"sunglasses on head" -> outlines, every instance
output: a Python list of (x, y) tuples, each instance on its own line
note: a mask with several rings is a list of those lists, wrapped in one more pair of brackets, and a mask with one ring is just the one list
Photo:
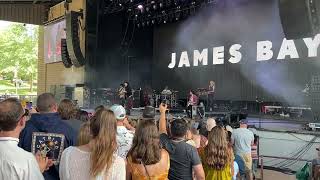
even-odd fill
[(24, 117), (25, 116), (29, 116), (29, 110), (27, 109), (25, 109), (23, 116)]
[(29, 110), (27, 109), (25, 109), (23, 114), (22, 114), (18, 120), (18, 122), (21, 118), (29, 116)]

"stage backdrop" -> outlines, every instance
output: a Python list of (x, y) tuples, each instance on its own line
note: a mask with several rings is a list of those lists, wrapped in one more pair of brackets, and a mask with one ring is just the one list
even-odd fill
[[(218, 1), (211, 7), (206, 8), (183, 22), (162, 25), (154, 29), (153, 68), (152, 84), (154, 88), (161, 90), (167, 85), (171, 88), (180, 91), (180, 95), (185, 96), (188, 89), (207, 88), (210, 80), (216, 81), (216, 99), (227, 100), (240, 100), (255, 101), (257, 98), (265, 101), (277, 101), (286, 102), (290, 104), (306, 104), (308, 97), (307, 88), (311, 83), (312, 76), (317, 74), (320, 66), (320, 59), (316, 57), (309, 58), (308, 49), (303, 39), (287, 42), (287, 40), (281, 49), (281, 45), (285, 37), (281, 23), (279, 13), (278, 0), (224, 0)], [(193, 62), (194, 56), (194, 50), (199, 50), (200, 54), (204, 48), (208, 50), (208, 65), (204, 65), (200, 61), (196, 67)], [(171, 53), (175, 53), (177, 63), (173, 68), (169, 68), (173, 54)], [(262, 51), (267, 49), (271, 42), (273, 56), (270, 60), (270, 50), (264, 53)], [(217, 57), (224, 55), (224, 63), (212, 64), (218, 62)], [(180, 56), (183, 61), (181, 64), (182, 67), (178, 67)], [(292, 43), (296, 46), (297, 53), (295, 53)], [(229, 58), (233, 58), (233, 62), (237, 63), (230, 63)], [(241, 54), (241, 59), (238, 63), (239, 58), (239, 51)], [(225, 52), (221, 54), (222, 50), (222, 45)], [(188, 67), (187, 59), (190, 63), (190, 67)], [(285, 59), (281, 58), (286, 54)], [(263, 48), (258, 51), (258, 47)], [(269, 59), (265, 61), (256, 61)]]

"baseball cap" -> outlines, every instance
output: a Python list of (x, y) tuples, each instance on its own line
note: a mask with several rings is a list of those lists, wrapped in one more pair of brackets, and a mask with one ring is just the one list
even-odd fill
[(155, 116), (155, 108), (151, 106), (146, 106), (143, 111), (143, 113), (142, 117), (144, 118), (153, 119)]
[(125, 118), (126, 116), (126, 111), (124, 107), (120, 105), (116, 104), (110, 107), (111, 112), (112, 110), (117, 120), (121, 120)]
[(211, 131), (216, 125), (216, 122), (214, 118), (208, 118), (207, 121), (206, 127), (207, 131)]
[(229, 125), (227, 125), (226, 128), (226, 130), (232, 133), (233, 131), (232, 127)]
[(239, 121), (241, 125), (242, 124), (248, 124), (248, 120), (247, 119), (243, 119)]

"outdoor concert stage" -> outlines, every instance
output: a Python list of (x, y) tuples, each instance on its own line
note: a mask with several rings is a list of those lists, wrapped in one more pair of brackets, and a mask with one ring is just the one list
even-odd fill
[[(101, 94), (98, 89), (111, 89), (114, 95), (121, 82), (128, 81), (133, 89), (137, 91), (149, 89), (148, 97), (156, 102), (161, 101), (161, 93), (167, 85), (171, 91), (175, 92), (173, 107), (168, 115), (168, 119), (185, 117), (186, 102), (189, 98), (189, 93), (191, 89), (202, 95), (202, 90), (209, 90), (209, 81), (215, 81), (214, 98), (216, 106), (211, 112), (204, 97), (205, 113), (197, 113), (203, 109), (195, 109), (194, 120), (199, 121), (205, 121), (207, 117), (216, 117), (219, 123), (230, 124), (235, 128), (239, 120), (246, 117), (249, 121), (249, 126), (254, 126), (260, 137), (260, 155), (279, 156), (293, 158), (293, 161), (267, 158), (266, 165), (273, 167), (287, 167), (294, 170), (301, 168), (304, 162), (297, 163), (297, 156), (309, 160), (313, 159), (316, 154), (315, 147), (319, 142), (318, 138), (319, 132), (305, 131), (305, 124), (320, 120), (320, 60), (319, 55), (320, 33), (320, 5), (319, 1), (297, 0), (201, 0), (197, 1), (189, 0), (178, 0), (154, 1), (136, 0), (134, 1), (123, 1), (120, 6), (117, 1), (105, 1), (101, 5), (92, 0), (87, 6), (87, 27), (88, 31), (86, 56), (88, 61), (85, 68), (85, 79), (84, 86), (96, 91), (89, 91), (85, 94)], [(143, 111), (135, 109), (145, 105), (134, 101), (130, 117), (134, 119), (140, 119)], [(105, 101), (103, 96), (95, 98), (91, 96), (87, 102), (91, 102), (91, 108)], [(114, 104), (111, 99), (108, 104)]]
[[(98, 94), (99, 89), (111, 89), (113, 96), (117, 95), (117, 90), (120, 84), (127, 80), (135, 91), (144, 91), (148, 88), (150, 97), (160, 96), (163, 89), (167, 86), (174, 92), (174, 101), (179, 103), (180, 99), (187, 100), (191, 89), (199, 94), (208, 89), (209, 81), (215, 81), (214, 100), (249, 104), (245, 114), (260, 114), (262, 106), (274, 106), (275, 112), (278, 106), (288, 107), (285, 111), (298, 110), (289, 107), (307, 108), (302, 111), (312, 111), (312, 116), (306, 115), (312, 122), (320, 115), (320, 82), (318, 48), (320, 37), (316, 32), (309, 32), (307, 27), (314, 26), (309, 20), (303, 20), (311, 12), (299, 9), (299, 13), (291, 13), (288, 8), (305, 6), (306, 2), (297, 5), (298, 1), (289, 1), (279, 3), (279, 0), (243, 0), (231, 1), (225, 0), (212, 3), (205, 1), (198, 1), (194, 4), (188, 0), (167, 4), (155, 3), (150, 6), (147, 1), (143, 1), (123, 3), (119, 9), (115, 1), (106, 1), (98, 6), (95, 2), (89, 2), (87, 9), (87, 24), (88, 34), (86, 55), (88, 62), (85, 66), (85, 79), (84, 86), (91, 90), (88, 94)], [(241, 113), (242, 106), (235, 105), (236, 111), (231, 107), (231, 113)], [(91, 99), (83, 102), (91, 102), (90, 108), (100, 104)], [(217, 111), (229, 113), (230, 109), (226, 111)], [(101, 100), (105, 97), (95, 98)], [(183, 102), (180, 106), (184, 107)]]

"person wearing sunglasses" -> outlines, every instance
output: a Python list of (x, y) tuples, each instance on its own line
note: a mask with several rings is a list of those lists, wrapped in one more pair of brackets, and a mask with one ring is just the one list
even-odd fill
[(42, 157), (38, 154), (35, 156), (19, 147), (18, 146), (19, 139), (19, 135), (25, 126), (26, 120), (26, 116), (28, 116), (28, 111), (24, 111), (19, 100), (14, 98), (10, 98), (0, 102), (0, 165), (0, 179), (4, 179), (17, 180), (21, 179), (30, 180), (40, 180), (44, 179), (42, 174), (47, 168), (49, 163), (48, 158)]

